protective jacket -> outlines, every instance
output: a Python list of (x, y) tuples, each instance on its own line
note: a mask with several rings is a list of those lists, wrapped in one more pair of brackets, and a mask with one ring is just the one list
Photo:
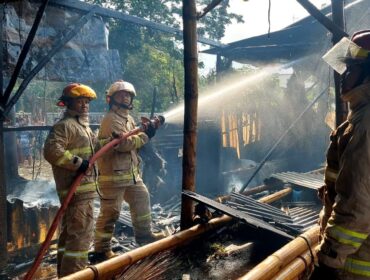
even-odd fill
[(335, 187), (336, 195), (332, 213), (324, 234), (324, 239), (318, 252), (319, 261), (330, 267), (340, 269), (340, 279), (370, 279), (370, 189), (370, 86), (370, 82), (360, 86), (347, 93), (344, 97), (345, 101), (349, 102), (352, 110), (348, 118), (348, 124), (343, 133), (343, 139), (347, 139), (345, 147), (340, 146), (341, 141), (339, 141), (338, 155), (339, 160), (338, 173), (335, 183)]
[[(140, 133), (129, 137), (124, 141), (104, 154), (98, 161), (100, 173), (99, 179), (99, 183), (101, 186), (106, 185), (118, 187), (123, 186), (133, 185), (136, 181), (140, 180), (139, 169), (140, 158), (137, 151), (141, 147), (149, 141), (148, 136), (144, 133)], [(135, 123), (132, 117), (128, 114), (128, 110), (124, 109), (118, 109), (116, 110), (110, 110), (103, 119), (101, 125), (98, 137), (100, 142), (105, 141), (111, 137), (113, 132), (114, 133), (118, 134), (127, 132), (135, 128)]]
[[(148, 191), (139, 174), (139, 167), (140, 159), (138, 155), (138, 149), (149, 141), (148, 137), (144, 132), (131, 136), (111, 150), (104, 154), (98, 161), (100, 171), (99, 182), (99, 193), (101, 197), (100, 208), (100, 212), (96, 222), (95, 243), (95, 251), (102, 253), (109, 251), (112, 248), (110, 243), (113, 233), (115, 224), (119, 217), (123, 200), (129, 203), (132, 223), (136, 240), (151, 236), (151, 218), (150, 199)], [(103, 119), (101, 125), (99, 133), (99, 142), (106, 141), (114, 133), (118, 134), (127, 132), (135, 128), (135, 124), (133, 119), (128, 113), (128, 109), (111, 109)]]
[[(67, 193), (71, 185), (77, 174), (77, 171), (84, 159), (88, 159), (94, 154), (94, 150), (96, 138), (88, 125), (87, 120), (78, 116), (74, 111), (67, 110), (64, 116), (59, 122), (54, 125), (47, 138), (44, 147), (44, 157), (52, 166), (55, 181), (58, 195), (63, 198)], [(76, 197), (87, 198), (96, 197), (97, 173), (97, 169), (95, 165), (84, 177), (76, 191)]]
[(330, 218), (335, 200), (336, 193), (335, 188), (335, 183), (338, 175), (339, 169), (339, 161), (340, 157), (344, 150), (349, 140), (350, 135), (346, 129), (350, 122), (346, 121), (330, 134), (330, 144), (326, 156), (327, 162), (325, 170), (325, 178), (324, 176), (325, 185), (319, 189), (319, 196), (322, 201), (324, 206), (320, 214), (320, 230), (321, 234), (323, 234), (327, 224), (328, 219)]
[[(58, 277), (65, 276), (85, 268), (88, 264), (88, 252), (90, 244), (92, 240), (94, 223), (93, 210), (94, 197), (96, 197), (96, 188), (97, 170), (95, 166), (87, 171), (68, 206), (63, 217), (58, 243), (57, 268)], [(79, 116), (75, 111), (67, 110), (62, 120), (55, 124), (47, 137), (44, 148), (44, 157), (52, 166), (58, 194), (61, 202), (63, 201), (72, 183), (78, 173), (78, 169), (84, 159), (89, 159), (94, 153), (95, 137), (88, 125), (87, 117)]]

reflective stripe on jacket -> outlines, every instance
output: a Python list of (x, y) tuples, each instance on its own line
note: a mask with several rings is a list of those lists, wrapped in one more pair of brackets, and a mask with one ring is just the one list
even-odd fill
[[(129, 137), (119, 145), (104, 154), (98, 161), (100, 174), (99, 179), (100, 186), (108, 185), (111, 186), (125, 186), (134, 184), (138, 180), (140, 179), (139, 170), (140, 157), (137, 150), (149, 141), (149, 139), (145, 133), (140, 133)], [(110, 138), (113, 132), (118, 134), (127, 132), (135, 128), (135, 124), (133, 118), (128, 114), (128, 110), (122, 109), (113, 110), (111, 109), (105, 116), (102, 121), (98, 137), (100, 142)]]
[[(44, 149), (44, 157), (52, 166), (55, 181), (58, 194), (62, 198), (66, 195), (71, 185), (77, 174), (77, 171), (84, 159), (88, 160), (94, 153), (95, 137), (88, 124), (84, 119), (80, 119), (77, 114), (70, 110), (67, 110), (63, 118), (53, 126), (45, 142)], [(76, 195), (82, 195), (88, 197), (95, 197), (96, 193), (97, 168), (95, 166), (89, 170), (82, 180), (76, 191)]]
[[(328, 266), (341, 269), (344, 274), (349, 274), (351, 279), (370, 279), (369, 271), (370, 263), (370, 240), (369, 236), (370, 232), (370, 160), (370, 83), (357, 88), (346, 94), (346, 97), (350, 103), (352, 111), (348, 118), (348, 127), (344, 130), (343, 135), (347, 135), (348, 141), (344, 147), (339, 147), (339, 170), (335, 186), (336, 195), (332, 213), (325, 231), (325, 235), (318, 254), (319, 260)], [(344, 275), (342, 279), (347, 279)]]
[(336, 195), (335, 186), (339, 171), (339, 161), (340, 155), (343, 151), (349, 141), (350, 135), (345, 133), (349, 124), (348, 120), (342, 124), (334, 131), (330, 134), (330, 143), (329, 147), (327, 151), (326, 158), (325, 179), (325, 185), (319, 191), (319, 197), (323, 202), (324, 206), (320, 214), (320, 232), (322, 236), (326, 226), (328, 220), (331, 216)]

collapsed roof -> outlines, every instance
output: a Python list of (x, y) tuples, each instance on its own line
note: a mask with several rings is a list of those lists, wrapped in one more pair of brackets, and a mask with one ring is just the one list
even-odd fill
[[(221, 47), (213, 48), (203, 51), (204, 53), (220, 55), (241, 63), (254, 63), (258, 64), (269, 63), (276, 61), (291, 61), (316, 53), (324, 53), (330, 45), (331, 36), (324, 26), (311, 16), (309, 16), (281, 30), (269, 34), (265, 34), (234, 42), (229, 44), (225, 47)], [(345, 6), (346, 29), (350, 35), (356, 30), (369, 28), (370, 23), (370, 8), (368, 1), (364, 0), (353, 0)], [(321, 9), (321, 13), (330, 17), (331, 5)]]

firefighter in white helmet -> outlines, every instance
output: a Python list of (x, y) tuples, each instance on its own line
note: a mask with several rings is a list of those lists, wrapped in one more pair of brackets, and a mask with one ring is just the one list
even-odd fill
[(351, 39), (344, 38), (323, 57), (342, 77), (341, 90), (342, 99), (348, 103), (351, 110), (345, 122), (332, 133), (330, 145), (327, 156), (327, 166), (325, 174), (326, 185), (323, 193), (324, 209), (321, 215), (321, 225), (322, 239), (318, 253), (318, 263), (310, 279), (359, 279), (370, 279), (370, 160), (370, 30), (364, 30), (355, 33)]
[[(146, 131), (129, 137), (122, 143), (106, 153), (98, 161), (100, 173), (99, 180), (99, 191), (101, 198), (100, 212), (96, 223), (95, 242), (95, 261), (111, 258), (115, 255), (112, 251), (110, 242), (113, 234), (115, 224), (118, 219), (123, 200), (129, 204), (133, 228), (136, 241), (140, 244), (144, 244), (163, 237), (163, 235), (153, 233), (151, 227), (151, 212), (149, 194), (147, 189), (139, 173), (139, 167), (140, 159), (138, 155), (138, 149), (147, 143), (155, 134), (155, 128), (150, 125)], [(136, 95), (134, 86), (130, 83), (125, 81), (119, 80), (111, 85), (107, 93), (107, 100), (110, 109), (103, 119), (101, 125), (98, 137), (100, 142), (112, 136), (127, 132), (135, 128), (135, 124), (134, 119), (130, 116), (129, 111), (133, 109), (132, 101)]]
[(67, 108), (62, 119), (55, 124), (51, 130), (46, 140), (44, 147), (44, 157), (51, 164), (56, 185), (57, 191), (61, 204), (67, 194), (69, 189), (77, 174), (83, 172), (85, 175), (77, 189), (75, 194), (68, 206), (62, 220), (61, 230), (58, 242), (57, 267), (57, 271), (58, 277), (62, 277), (85, 268), (88, 264), (88, 252), (90, 244), (93, 238), (93, 201), (96, 196), (97, 178), (97, 170), (95, 166), (89, 166), (89, 159), (94, 153), (95, 139), (94, 135), (89, 126), (88, 117), (90, 101), (96, 99), (96, 94), (93, 89), (85, 85), (74, 83), (64, 88), (62, 95), (57, 105), (63, 107)]

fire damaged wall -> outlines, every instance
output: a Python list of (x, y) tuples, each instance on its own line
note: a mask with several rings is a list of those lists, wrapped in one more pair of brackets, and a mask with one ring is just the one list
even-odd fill
[[(58, 206), (48, 205), (33, 205), (25, 203), (20, 199), (12, 198), (7, 203), (8, 243), (7, 248), (11, 258), (18, 261), (24, 261), (34, 256), (35, 252), (38, 248), (38, 245), (44, 241), (48, 230), (58, 210)], [(54, 240), (57, 238), (58, 230), (52, 239)]]
[[(182, 185), (182, 159), (183, 137), (183, 128), (182, 124), (167, 124), (157, 131), (157, 135), (153, 139), (151, 143), (153, 147), (150, 149), (145, 148), (141, 153), (144, 164), (144, 168), (143, 172), (144, 180), (153, 195), (152, 202), (165, 201), (172, 196), (180, 193)], [(222, 193), (222, 182), (220, 179), (220, 165), (222, 148), (220, 128), (218, 122), (211, 120), (203, 120), (198, 122), (198, 128), (196, 170), (196, 191), (201, 194), (217, 194)], [(158, 185), (158, 176), (160, 176), (161, 181)], [(161, 160), (157, 159), (159, 155)], [(159, 188), (155, 187), (159, 185)]]
[[(82, 82), (103, 81), (111, 81), (116, 79), (121, 76), (122, 72), (119, 55), (117, 50), (108, 50), (108, 29), (105, 23), (101, 17), (92, 17), (75, 36), (75, 37), (62, 47), (45, 67), (43, 71), (38, 74), (37, 78), (55, 81), (65, 81), (78, 80)], [(5, 72), (5, 76), (10, 76), (14, 69), (20, 52), (27, 38), (29, 32), (31, 28), (40, 3), (32, 1), (11, 1), (5, 5), (5, 17), (3, 23), (4, 58)], [(62, 38), (64, 33), (74, 28), (75, 23), (84, 15), (75, 11), (49, 5), (46, 9), (43, 17), (22, 70), (20, 74), (20, 78), (25, 77), (30, 71), (47, 54), (58, 39)]]

